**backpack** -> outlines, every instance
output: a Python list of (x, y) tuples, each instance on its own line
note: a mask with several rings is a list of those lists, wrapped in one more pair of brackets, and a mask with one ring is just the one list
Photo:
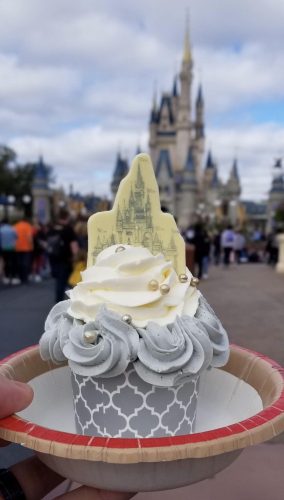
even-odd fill
[(61, 231), (59, 233), (59, 231), (55, 233), (54, 233), (47, 237), (47, 243), (46, 250), (49, 256), (52, 257), (57, 258), (62, 256), (64, 247), (64, 242)]

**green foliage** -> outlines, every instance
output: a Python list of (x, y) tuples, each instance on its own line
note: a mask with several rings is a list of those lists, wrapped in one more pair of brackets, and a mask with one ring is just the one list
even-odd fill
[(276, 211), (275, 216), (274, 218), (277, 223), (284, 223), (284, 204), (283, 204), (279, 206)]
[[(32, 186), (36, 163), (28, 163), (21, 165), (17, 163), (17, 155), (12, 149), (4, 145), (0, 145), (0, 195), (13, 195), (16, 199), (16, 205), (21, 206), (22, 202), (22, 197), (26, 195), (32, 196)], [(50, 182), (54, 181), (52, 169), (51, 167), (47, 166), (48, 178)]]
[(5, 146), (0, 146), (0, 194), (10, 194), (10, 188), (13, 182), (12, 167), (16, 159), (16, 155), (14, 151), (9, 148)]

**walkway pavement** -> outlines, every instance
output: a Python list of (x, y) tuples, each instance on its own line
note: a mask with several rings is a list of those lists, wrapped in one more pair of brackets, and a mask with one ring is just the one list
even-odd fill
[[(273, 270), (263, 265), (250, 265), (234, 266), (227, 270), (212, 267), (209, 279), (201, 283), (200, 288), (219, 316), (227, 330), (232, 342), (263, 353), (284, 365), (284, 276), (276, 275)], [(246, 449), (232, 465), (214, 478), (189, 487), (167, 492), (138, 494), (137, 500), (172, 500), (176, 498), (183, 500), (210, 500), (214, 498), (221, 500), (284, 500), (284, 434), (270, 443)], [(0, 288), (0, 316), (1, 332), (0, 355), (2, 357), (23, 347), (36, 343), (41, 334), (45, 317), (52, 304), (52, 285), (50, 281), (41, 284), (10, 288)], [(10, 446), (9, 457), (6, 450), (0, 450), (0, 468), (18, 460), (28, 452), (16, 446)]]
[(267, 266), (260, 264), (231, 266), (228, 270), (219, 268), (212, 268), (209, 279), (202, 282), (200, 288), (222, 321), (227, 330), (231, 342), (235, 343), (260, 352), (277, 361), (284, 366), (284, 275), (276, 274), (274, 270)]

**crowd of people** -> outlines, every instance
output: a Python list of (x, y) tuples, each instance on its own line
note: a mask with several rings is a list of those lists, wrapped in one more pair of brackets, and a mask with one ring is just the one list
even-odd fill
[(241, 229), (234, 229), (232, 225), (228, 224), (223, 230), (215, 230), (209, 231), (205, 224), (199, 223), (194, 226), (190, 226), (184, 233), (185, 242), (194, 247), (194, 255), (195, 273), (199, 279), (208, 279), (209, 264), (222, 265), (227, 269), (232, 263), (239, 264), (250, 262), (267, 262), (268, 264), (275, 265), (278, 259), (278, 249), (277, 234), (271, 234), (266, 237), (258, 231), (250, 235), (245, 234)]
[[(46, 225), (40, 224), (33, 224), (24, 217), (15, 224), (11, 224), (7, 219), (3, 220), (0, 226), (0, 275), (3, 285), (16, 285), (32, 282), (37, 283), (50, 276), (54, 278), (55, 286), (55, 302), (63, 300), (68, 286), (74, 286), (80, 279), (80, 272), (86, 267), (87, 251), (87, 220), (80, 219), (71, 223), (68, 211), (62, 207), (55, 223)], [(190, 244), (194, 250), (195, 273), (199, 279), (208, 279), (209, 265), (222, 265), (227, 269), (232, 263), (241, 264), (249, 261), (254, 262), (265, 259), (269, 264), (276, 264), (278, 256), (277, 239), (276, 235), (269, 235), (266, 240), (263, 235), (257, 232), (248, 239), (243, 232), (229, 225), (221, 231), (209, 231), (205, 224), (199, 223), (194, 226), (190, 226), (183, 234), (186, 243)], [(252, 241), (260, 241), (263, 250), (261, 255), (253, 248)]]
[(55, 302), (65, 299), (65, 291), (70, 280), (71, 287), (77, 278), (74, 274), (85, 267), (87, 252), (87, 222), (79, 219), (75, 224), (71, 224), (68, 210), (62, 209), (59, 213), (56, 223), (47, 225), (39, 224), (32, 224), (28, 219), (23, 218), (13, 225), (5, 218), (0, 225), (0, 256), (1, 264), (0, 273), (3, 285), (18, 285), (32, 282), (37, 283), (48, 277), (52, 276), (55, 281)]

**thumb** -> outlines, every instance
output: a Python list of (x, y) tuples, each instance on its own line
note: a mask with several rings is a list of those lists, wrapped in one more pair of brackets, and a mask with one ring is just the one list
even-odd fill
[(0, 376), (0, 418), (3, 418), (12, 414), (13, 413), (20, 411), (27, 407), (31, 402), (33, 398), (33, 392), (32, 388), (28, 385), (24, 383), (8, 379), (4, 376)]
[(98, 489), (84, 486), (79, 487), (79, 488), (72, 490), (65, 494), (57, 498), (60, 500), (119, 500), (129, 500), (134, 497), (137, 493), (131, 493), (115, 492)]

